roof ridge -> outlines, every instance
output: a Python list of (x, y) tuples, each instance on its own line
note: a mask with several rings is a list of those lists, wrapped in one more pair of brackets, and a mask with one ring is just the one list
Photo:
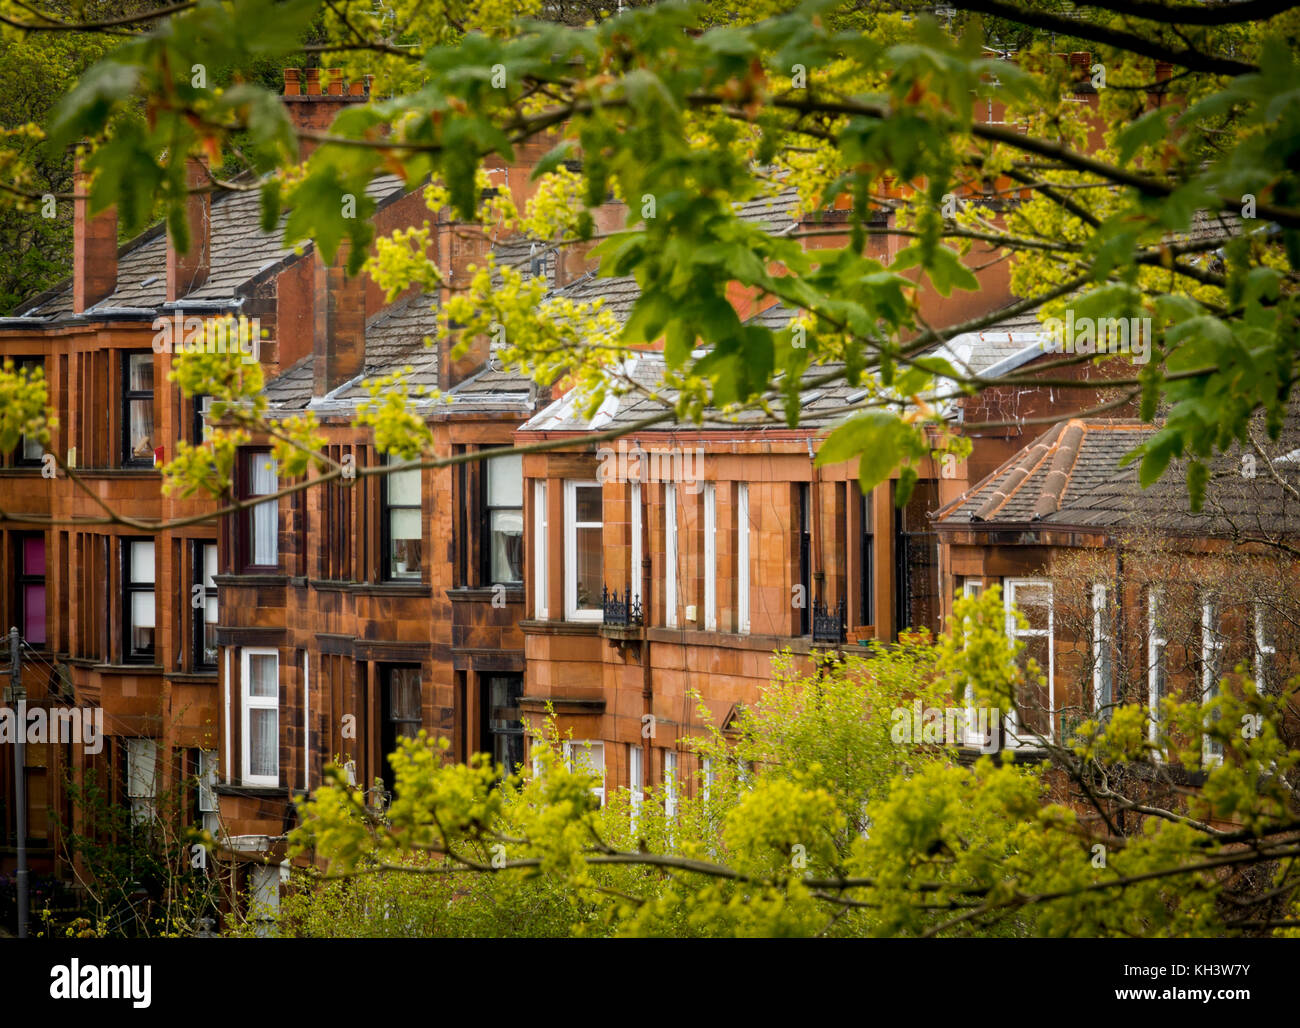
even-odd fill
[(1060, 422), (1048, 433), (1037, 440), (1023, 451), (1024, 457), (1012, 470), (1004, 489), (995, 489), (985, 503), (972, 514), (972, 520), (985, 521), (997, 513), (1012, 497), (1032, 474), (1054, 450), (1065, 426), (1065, 422)]
[(1083, 420), (1075, 418), (1066, 422), (1050, 466), (1031, 516), (1034, 520), (1058, 511), (1082, 450), (1082, 441), (1087, 427)]

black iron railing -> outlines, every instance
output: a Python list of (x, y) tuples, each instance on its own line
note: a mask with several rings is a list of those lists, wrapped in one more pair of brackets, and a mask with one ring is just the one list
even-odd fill
[(611, 592), (607, 586), (602, 588), (603, 623), (607, 625), (639, 625), (642, 621), (642, 605), (639, 598), (633, 599), (630, 587), (621, 593), (617, 590)]
[(823, 603), (815, 602), (813, 606), (813, 641), (823, 643), (844, 644), (846, 640), (846, 615), (845, 600), (841, 598), (836, 608), (830, 609)]

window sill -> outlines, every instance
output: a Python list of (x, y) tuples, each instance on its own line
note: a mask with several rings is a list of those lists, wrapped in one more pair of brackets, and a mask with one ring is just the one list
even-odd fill
[(218, 682), (219, 669), (215, 667), (187, 672), (175, 672), (167, 676), (170, 680), (180, 682), (192, 682), (198, 684), (212, 685)]
[[(470, 602), (477, 601), (492, 601), (498, 594), (498, 586), (485, 586), (481, 587), (459, 587), (446, 590), (447, 597), (454, 601)], [(524, 590), (522, 584), (512, 585), (507, 584), (500, 587), (504, 591), (507, 602), (522, 602), (524, 597)]]
[(108, 663), (96, 663), (91, 665), (92, 670), (99, 672), (124, 674), (137, 673), (154, 673), (161, 674), (165, 671), (161, 664), (131, 663), (112, 664)]
[(259, 798), (290, 798), (291, 789), (283, 786), (262, 786), (227, 784), (219, 783), (213, 787), (213, 791), (220, 796)]
[(265, 569), (229, 574), (216, 575), (213, 580), (218, 586), (284, 586), (289, 582), (288, 574)]
[(393, 596), (433, 596), (433, 587), (420, 580), (390, 580), (376, 583), (356, 583), (347, 587), (347, 591), (360, 595)]
[(546, 635), (583, 635), (598, 636), (604, 625), (598, 621), (587, 622), (550, 620), (521, 620), (519, 624), (520, 629), (527, 633)]

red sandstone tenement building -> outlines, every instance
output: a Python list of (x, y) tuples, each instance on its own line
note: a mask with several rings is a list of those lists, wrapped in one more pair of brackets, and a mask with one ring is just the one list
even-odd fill
[[(798, 430), (746, 418), (725, 426), (667, 423), (603, 448), (589, 436), (659, 409), (634, 395), (583, 421), (569, 401), (499, 367), (480, 345), (455, 362), (445, 346), (425, 347), (441, 297), (410, 292), (387, 304), (379, 289), (259, 231), (254, 194), (192, 199), (192, 252), (178, 255), (158, 228), (118, 248), (113, 214), (78, 219), (73, 278), (0, 321), (0, 355), (42, 362), (60, 423), (49, 448), (77, 470), (93, 497), (62, 473), (45, 479), (39, 449), (23, 445), (0, 472), (0, 507), (12, 517), (53, 518), (56, 524), (5, 525), (0, 560), (8, 584), (0, 608), (27, 640), (25, 682), (32, 702), (104, 707), (108, 742), (94, 758), (75, 746), (29, 749), (26, 774), (36, 870), (62, 871), (51, 814), (78, 823), (59, 781), (101, 771), (116, 803), (146, 810), (160, 788), (197, 779), (191, 819), (212, 829), (223, 865), (242, 867), (230, 884), (272, 899), (296, 795), (319, 784), (324, 764), (340, 758), (362, 787), (391, 783), (386, 757), (397, 738), (424, 728), (450, 740), (457, 760), (484, 749), (511, 766), (528, 759), (522, 717), (537, 725), (548, 702), (574, 737), (598, 742), (608, 788), (646, 786), (694, 769), (686, 740), (701, 731), (688, 690), (699, 691), (715, 721), (758, 696), (775, 649), (854, 648), (867, 639), (893, 640), (902, 626), (938, 627), (951, 585), (928, 514), (955, 499), (978, 475), (926, 462), (911, 502), (897, 509), (890, 482), (863, 497), (852, 466), (814, 468), (815, 445), (858, 391), (842, 385), (804, 393)], [(420, 402), (440, 457), (552, 438), (567, 441), (559, 451), (351, 479), (254, 506), (233, 519), (202, 519), (214, 503), (163, 498), (155, 462), (169, 459), (176, 439), (202, 440), (204, 404), (180, 397), (152, 344), (158, 316), (257, 317), (272, 416), (313, 411), (324, 427), (330, 459), (365, 471), (383, 462), (370, 432), (350, 426), (366, 380), (412, 365), (412, 384), (436, 385), (454, 399)], [(598, 277), (583, 248), (536, 267), (556, 292), (582, 301), (600, 297), (623, 319), (638, 296), (634, 281)], [(970, 370), (1031, 366), (1042, 352), (1038, 335), (1017, 321), (949, 345)], [(999, 309), (1011, 300), (1004, 262), (980, 270), (981, 292), (921, 298), (929, 322), (945, 325)], [(297, 125), (319, 129), (365, 89), (286, 73), (286, 102)], [(791, 192), (741, 206), (741, 215), (775, 233), (836, 224), (840, 211), (800, 215)], [(434, 257), (455, 283), (489, 246), (480, 234), (438, 221)], [(371, 185), (380, 233), (427, 218), (421, 195), (383, 178)], [(259, 443), (240, 455), (236, 494), (246, 501), (284, 486)], [(1026, 388), (1017, 410), (1063, 416), (1088, 404), (1091, 394)], [(781, 329), (794, 312), (734, 290), (739, 315)], [(522, 204), (539, 143), (493, 175)], [(200, 518), (156, 536), (104, 521), (102, 504), (133, 519)], [(663, 360), (648, 350), (628, 370), (645, 387), (659, 385)], [(979, 440), (969, 467), (994, 467), (1016, 443), (1015, 429), (993, 457)], [(531, 264), (526, 240), (496, 244), (502, 262)], [(886, 261), (899, 249), (898, 236), (872, 235), (872, 254)], [(601, 226), (618, 227), (621, 210), (608, 204)], [(14, 795), (8, 763), (2, 764), (0, 794)], [(12, 843), (13, 817), (6, 803), (3, 843)], [(808, 246), (833, 246), (840, 236), (819, 235)], [(978, 246), (967, 260), (989, 262)]]

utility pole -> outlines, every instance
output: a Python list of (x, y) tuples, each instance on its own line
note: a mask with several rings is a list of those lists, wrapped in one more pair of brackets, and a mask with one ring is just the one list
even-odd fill
[(18, 938), (28, 938), (29, 890), (27, 860), (27, 823), (25, 773), (25, 738), (27, 725), (25, 695), (21, 674), (20, 636), (17, 627), (10, 627), (11, 677), (10, 700), (17, 715), (15, 739), (15, 785), (17, 870), (16, 875), (18, 918)]

